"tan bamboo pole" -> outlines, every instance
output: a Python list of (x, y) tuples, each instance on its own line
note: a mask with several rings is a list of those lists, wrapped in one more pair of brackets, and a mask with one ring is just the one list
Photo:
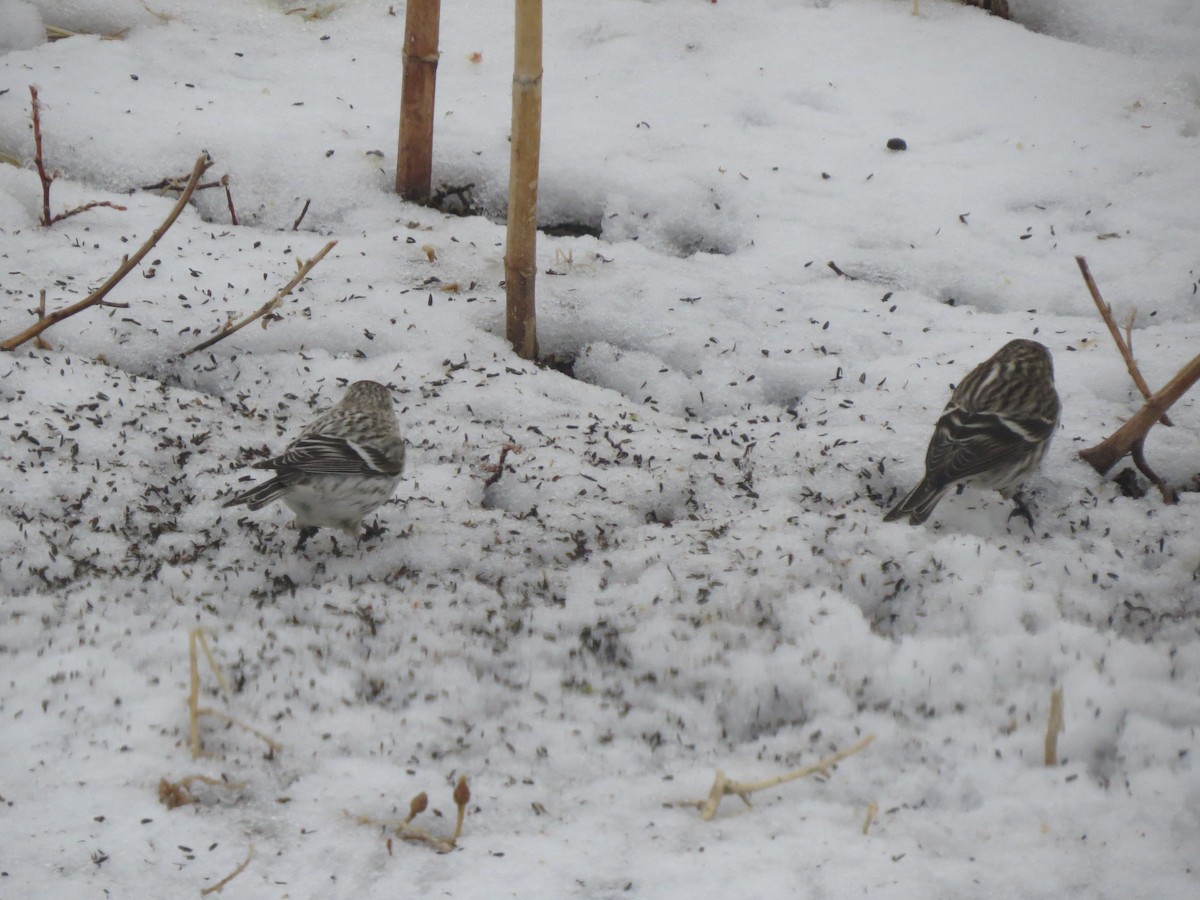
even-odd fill
[(512, 107), (511, 154), (505, 266), (507, 311), (506, 336), (522, 359), (536, 359), (538, 354), (535, 301), (537, 208), (541, 120), (542, 54), (542, 0), (516, 0), (515, 49)]
[(433, 128), (441, 0), (408, 0), (406, 14), (403, 62), (401, 107), (397, 157), (396, 190), (404, 200), (423, 202), (428, 200), (431, 192)]

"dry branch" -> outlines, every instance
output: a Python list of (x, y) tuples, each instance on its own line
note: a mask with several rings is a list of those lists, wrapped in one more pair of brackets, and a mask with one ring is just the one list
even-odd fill
[[(1076, 260), (1087, 287), (1125, 363), (1131, 377), (1144, 399), (1150, 399), (1152, 392), (1141, 373), (1132, 354), (1131, 341), (1133, 318), (1130, 317), (1127, 328), (1131, 339), (1127, 342), (1121, 334), (1112, 314), (1111, 306), (1103, 300), (1097, 285), (1083, 256), (1076, 256)], [(1173, 425), (1165, 414), (1161, 419), (1163, 425)]]
[(505, 262), (506, 292), (506, 337), (522, 359), (536, 359), (538, 354), (535, 298), (537, 214), (541, 119), (542, 59), (542, 0), (516, 0), (515, 53), (512, 105), (511, 153)]
[(1099, 444), (1081, 451), (1079, 455), (1103, 476), (1127, 453), (1132, 453), (1136, 464), (1163, 492), (1165, 502), (1173, 502), (1171, 490), (1146, 465), (1142, 451), (1142, 445), (1149, 431), (1168, 409), (1200, 379), (1200, 356), (1197, 356), (1175, 375), (1168, 384), (1148, 399), (1141, 409), (1115, 432)]
[(871, 734), (866, 736), (853, 745), (811, 765), (761, 781), (749, 783), (742, 783), (729, 780), (720, 769), (716, 772), (714, 783), (706, 799), (697, 801), (684, 801), (684, 805), (694, 806), (701, 810), (701, 818), (706, 821), (710, 821), (715, 817), (720, 801), (726, 796), (737, 795), (747, 806), (751, 806), (749, 795), (755, 792), (770, 789), (779, 785), (818, 773), (823, 774), (844, 759), (860, 752), (875, 740), (875, 735)]
[(211, 346), (235, 333), (247, 325), (273, 311), (282, 301), (308, 274), (311, 269), (336, 245), (338, 241), (329, 241), (314, 257), (299, 265), (296, 275), (265, 304), (253, 313), (236, 322), (228, 324), (212, 337), (186, 350), (179, 355), (181, 359)]
[(403, 54), (402, 92), (397, 157), (396, 190), (405, 201), (428, 202), (431, 188), (436, 77), (439, 55), (440, 0), (411, 0), (407, 3)]
[(125, 257), (116, 272), (96, 290), (87, 297), (70, 306), (50, 314), (41, 316), (37, 323), (16, 336), (0, 343), (0, 350), (11, 350), (36, 337), (53, 325), (89, 307), (103, 303), (106, 295), (131, 271), (139, 264), (177, 219), (189, 200), (201, 175), (213, 163), (206, 153), (202, 153), (197, 159), (187, 186), (168, 216), (132, 257)]
[(40, 104), (36, 86), (30, 84), (32, 122), (35, 148), (35, 167), (41, 183), (43, 199), (42, 225), (47, 227), (59, 221), (97, 207), (105, 207), (124, 212), (127, 208), (108, 201), (93, 201), (51, 216), (50, 207), (50, 197), (51, 185), (57, 174), (47, 172), (44, 162), (40, 117)]

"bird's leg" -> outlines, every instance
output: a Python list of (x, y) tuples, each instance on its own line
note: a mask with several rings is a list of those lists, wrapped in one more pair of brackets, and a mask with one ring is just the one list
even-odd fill
[(1036, 533), (1034, 517), (1022, 494), (1018, 490), (1011, 498), (1015, 507), (1011, 510), (1008, 518), (1010, 519), (1015, 515), (1020, 515), (1026, 520), (1032, 532)]
[(308, 540), (317, 534), (319, 529), (314, 526), (305, 526), (300, 528), (300, 533), (298, 542), (295, 549), (298, 551), (303, 551)]

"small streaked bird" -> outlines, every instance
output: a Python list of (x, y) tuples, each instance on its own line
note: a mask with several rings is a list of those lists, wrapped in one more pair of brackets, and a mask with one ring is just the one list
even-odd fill
[(253, 511), (280, 499), (296, 513), (296, 524), (301, 530), (299, 548), (321, 527), (341, 529), (351, 536), (356, 535), (364, 517), (389, 500), (397, 486), (403, 469), (405, 450), (389, 389), (375, 381), (358, 381), (351, 385), (340, 402), (313, 421), (280, 455), (255, 464), (255, 468), (276, 470), (274, 477), (233, 497), (223, 505), (227, 507), (245, 504)]
[(924, 523), (948, 488), (961, 483), (999, 490), (1005, 497), (1016, 498), (1017, 510), (1033, 525), (1032, 515), (1015, 494), (1021, 482), (1037, 469), (1059, 424), (1060, 402), (1054, 386), (1052, 357), (1048, 349), (1036, 341), (1020, 339), (1011, 341), (969, 373), (955, 389), (936, 426), (926, 454), (926, 472), (919, 484), (884, 517), (885, 522), (907, 518), (911, 524)]

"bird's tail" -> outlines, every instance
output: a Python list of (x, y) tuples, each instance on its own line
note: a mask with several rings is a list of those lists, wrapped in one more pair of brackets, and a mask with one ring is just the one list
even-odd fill
[(911, 525), (917, 525), (926, 521), (946, 491), (948, 486), (938, 487), (923, 478), (919, 484), (908, 494), (889, 512), (885, 515), (884, 520), (888, 522), (895, 521), (907, 516)]
[(223, 508), (245, 504), (251, 510), (257, 510), (281, 498), (293, 488), (298, 476), (292, 473), (279, 475), (263, 483), (238, 494), (224, 503)]

